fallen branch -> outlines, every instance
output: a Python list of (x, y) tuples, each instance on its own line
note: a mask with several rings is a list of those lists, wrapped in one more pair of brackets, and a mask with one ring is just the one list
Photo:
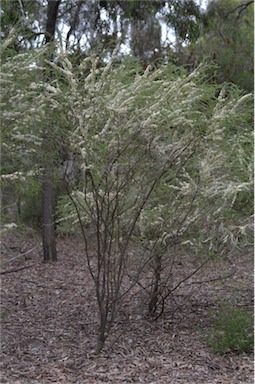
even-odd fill
[(234, 276), (235, 272), (231, 272), (233, 273), (230, 273), (226, 275), (216, 277), (211, 279), (199, 281), (194, 281), (190, 283), (187, 284), (187, 286), (197, 284), (202, 284), (206, 283), (215, 282), (221, 280), (225, 280), (230, 278)]
[(8, 270), (0, 272), (1, 275), (4, 274), (12, 273), (17, 272), (21, 270), (27, 269), (32, 267), (37, 264), (39, 263), (34, 263), (34, 264), (27, 266), (16, 269)]
[(6, 260), (4, 260), (2, 261), (6, 264), (14, 260), (21, 258), (26, 255), (30, 253), (39, 247), (37, 246), (36, 246), (31, 249), (25, 252), (11, 258), (12, 259)]

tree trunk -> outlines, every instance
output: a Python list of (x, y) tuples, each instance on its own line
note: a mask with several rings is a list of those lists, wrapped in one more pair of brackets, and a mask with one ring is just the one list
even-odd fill
[[(47, 133), (49, 127), (45, 127), (43, 146), (45, 150), (45, 160), (42, 184), (42, 231), (43, 253), (44, 261), (57, 261), (56, 241), (55, 226), (54, 220), (55, 216), (54, 191), (53, 178), (54, 166), (54, 162), (52, 158), (54, 152), (52, 151), (50, 139)], [(46, 44), (54, 41), (54, 37), (56, 26), (57, 17), (60, 0), (48, 0), (46, 29), (45, 32), (45, 40)]]
[(156, 311), (159, 297), (160, 289), (160, 284), (162, 268), (162, 256), (157, 254), (156, 253), (155, 257), (154, 276), (153, 287), (148, 307), (149, 311), (149, 315), (153, 315)]
[(42, 216), (43, 220), (42, 231), (43, 249), (44, 261), (57, 261), (56, 242), (55, 237), (55, 222), (54, 218), (55, 214), (54, 193), (54, 190), (52, 176), (53, 171), (49, 164), (46, 164), (44, 170), (42, 185)]
[(45, 32), (46, 44), (51, 41), (54, 41), (54, 37), (56, 26), (57, 16), (58, 10), (61, 0), (48, 0), (47, 15), (46, 29)]

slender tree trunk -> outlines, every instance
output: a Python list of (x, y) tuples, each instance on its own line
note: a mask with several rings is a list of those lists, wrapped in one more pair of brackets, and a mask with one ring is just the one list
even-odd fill
[(53, 185), (52, 176), (53, 170), (49, 163), (44, 166), (44, 171), (42, 185), (42, 214), (43, 222), (42, 229), (43, 249), (44, 261), (57, 261), (56, 243), (55, 234), (55, 222), (54, 218), (55, 214), (54, 193), (54, 189)]
[(104, 346), (107, 336), (106, 337), (107, 321), (107, 317), (104, 312), (100, 314), (100, 324), (99, 331), (95, 353), (98, 354), (100, 353)]
[[(45, 160), (42, 184), (42, 231), (43, 253), (44, 261), (57, 261), (55, 226), (55, 220), (54, 187), (53, 180), (54, 168), (53, 153), (51, 141), (47, 132), (50, 127), (45, 127), (43, 143), (43, 147), (45, 150)], [(54, 37), (56, 26), (57, 17), (60, 0), (48, 0), (47, 13), (47, 18), (45, 34), (45, 40), (46, 44), (54, 41)]]
[(152, 291), (148, 307), (149, 311), (149, 314), (152, 315), (156, 312), (157, 308), (158, 301), (159, 297), (160, 287), (161, 274), (162, 270), (162, 256), (157, 254), (155, 256), (154, 276), (153, 288)]

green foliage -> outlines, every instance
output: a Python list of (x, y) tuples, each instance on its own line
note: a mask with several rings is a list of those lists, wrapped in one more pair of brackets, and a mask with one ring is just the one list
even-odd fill
[(207, 25), (196, 44), (195, 50), (199, 61), (208, 56), (216, 62), (219, 66), (216, 75), (216, 80), (221, 83), (225, 81), (234, 83), (249, 91), (253, 90), (254, 43), (254, 38), (253, 34), (254, 26), (254, 4), (237, 0), (222, 0), (218, 1), (210, 1), (207, 10)]
[(11, 30), (15, 28), (16, 33), (12, 41), (8, 46), (4, 53), (3, 58), (8, 57), (14, 57), (18, 53), (24, 52), (28, 48), (36, 47), (38, 43), (38, 29), (37, 25), (39, 25), (38, 19), (40, 19), (40, 8), (41, 6), (40, 1), (36, 0), (23, 2), (16, 0), (8, 1), (10, 0), (2, 0), (0, 6), (1, 28), (1, 33), (0, 42), (8, 37)]
[[(15, 174), (2, 175), (2, 223), (7, 223), (12, 220), (19, 224), (26, 224), (37, 228), (41, 222), (41, 196), (40, 179), (32, 176), (19, 175)], [(4, 176), (10, 176), (5, 178)]]
[[(74, 211), (74, 207), (71, 200), (67, 194), (63, 194), (59, 197), (56, 212), (56, 217), (57, 233), (61, 235), (66, 235), (75, 234), (79, 233), (81, 229), (79, 221), (77, 217), (77, 213)], [(89, 225), (90, 221), (88, 215), (82, 213), (81, 219), (85, 227)], [(75, 194), (76, 203), (82, 206), (82, 200), (80, 194)]]
[(225, 303), (214, 318), (213, 321), (213, 328), (208, 338), (208, 343), (215, 353), (222, 355), (229, 352), (234, 352), (238, 353), (247, 352), (247, 353), (252, 352), (254, 343), (253, 328), (254, 321), (252, 313), (246, 311), (241, 308), (232, 307)]
[(9, 313), (5, 311), (1, 311), (0, 313), (0, 317), (3, 318), (7, 317), (9, 314)]
[(21, 222), (36, 228), (41, 226), (42, 209), (41, 204), (41, 190), (40, 181), (33, 178), (31, 178), (22, 189), (19, 197), (21, 202), (20, 213), (20, 218)]
[(170, 26), (174, 27), (176, 35), (184, 41), (188, 41), (191, 42), (195, 40), (199, 37), (201, 30), (201, 25), (206, 22), (203, 12), (201, 12), (200, 8), (196, 2), (191, 0), (177, 1), (179, 0), (170, 0), (169, 3), (170, 12), (166, 12), (166, 21)]

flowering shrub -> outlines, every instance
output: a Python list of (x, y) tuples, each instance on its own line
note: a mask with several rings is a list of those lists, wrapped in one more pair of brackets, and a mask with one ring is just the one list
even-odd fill
[[(143, 73), (129, 59), (120, 63), (114, 55), (104, 67), (98, 68), (97, 58), (87, 57), (78, 67), (74, 67), (66, 55), (60, 52), (56, 61), (47, 65), (51, 67), (51, 81), (43, 83), (38, 75), (43, 70), (44, 50), (39, 50), (35, 56), (19, 55), (10, 62), (4, 63), (2, 78), (2, 123), (4, 127), (4, 153), (5, 163), (3, 180), (14, 181), (18, 175), (22, 184), (26, 178), (40, 172), (46, 156), (52, 156), (56, 166), (56, 180), (61, 176), (66, 192), (59, 200), (58, 213), (59, 232), (79, 227), (85, 242), (88, 265), (92, 278), (95, 283), (100, 317), (100, 328), (97, 350), (102, 348), (120, 302), (124, 295), (122, 284), (127, 268), (131, 244), (135, 243), (145, 250), (142, 258), (137, 257), (141, 269), (148, 258), (153, 261), (154, 280), (150, 312), (157, 311), (157, 298), (161, 293), (161, 272), (168, 260), (169, 248), (178, 245), (197, 252), (229, 252), (242, 241), (246, 245), (251, 225), (250, 214), (242, 210), (243, 204), (248, 205), (252, 192), (251, 149), (252, 95), (243, 95), (234, 87), (225, 86), (221, 89), (209, 81), (210, 66), (201, 65), (189, 75), (173, 66), (163, 66), (153, 72), (149, 66)], [(88, 243), (90, 234), (95, 235), (95, 245), (98, 261), (97, 265), (92, 263)], [(49, 154), (42, 144), (42, 138), (48, 134), (54, 144)]]

